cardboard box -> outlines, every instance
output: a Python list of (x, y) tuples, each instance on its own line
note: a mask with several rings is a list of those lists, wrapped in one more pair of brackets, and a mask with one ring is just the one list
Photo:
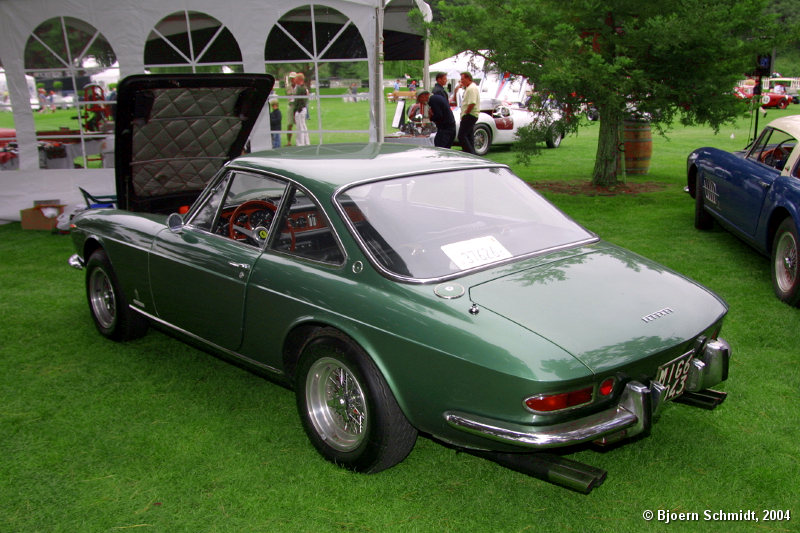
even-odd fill
[(53, 231), (56, 227), (58, 215), (62, 213), (65, 206), (60, 204), (46, 204), (24, 209), (20, 211), (21, 225), (23, 230), (44, 230)]

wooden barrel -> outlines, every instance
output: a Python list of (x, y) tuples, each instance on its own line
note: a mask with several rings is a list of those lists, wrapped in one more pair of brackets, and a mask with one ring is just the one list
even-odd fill
[(624, 134), (625, 166), (627, 174), (638, 174), (642, 175), (648, 173), (652, 151), (652, 141), (651, 130), (649, 122), (626, 120), (624, 123)]

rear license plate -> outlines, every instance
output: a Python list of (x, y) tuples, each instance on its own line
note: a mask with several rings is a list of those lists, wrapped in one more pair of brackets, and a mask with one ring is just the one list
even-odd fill
[(664, 396), (664, 400), (671, 400), (681, 395), (685, 390), (686, 383), (694, 356), (694, 352), (691, 351), (659, 367), (656, 376), (655, 380), (667, 388)]

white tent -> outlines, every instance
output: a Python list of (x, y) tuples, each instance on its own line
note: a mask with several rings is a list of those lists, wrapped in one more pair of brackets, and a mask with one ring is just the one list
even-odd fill
[[(525, 78), (497, 71), (492, 63), (487, 63), (483, 56), (469, 51), (465, 51), (430, 65), (431, 76), (435, 76), (436, 72), (443, 72), (447, 74), (448, 80), (459, 80), (461, 72), (469, 72), (479, 85), (481, 104), (482, 108), (491, 107), (501, 102), (514, 103), (524, 102), (533, 88)], [(489, 50), (481, 50), (480, 54), (487, 54)]]
[[(78, 186), (97, 194), (114, 193), (114, 169), (40, 169), (38, 144), (26, 75), (26, 45), (40, 26), (47, 22), (58, 28), (69, 20), (87, 40), (72, 53), (85, 53), (100, 35), (107, 40), (118, 61), (120, 78), (145, 72), (145, 46), (154, 39), (156, 25), (165, 20), (174, 21), (183, 28), (182, 13), (190, 13), (218, 21), (239, 47), (241, 54), (239, 65), (243, 72), (265, 73), (265, 43), (269, 34), (288, 13), (303, 17), (304, 13), (319, 14), (319, 22), (326, 23), (329, 12), (346, 21), (341, 33), (354, 28), (364, 43), (369, 74), (369, 139), (375, 141), (382, 140), (384, 127), (383, 61), (394, 59), (420, 59), (422, 46), (418, 31), (410, 26), (408, 12), (416, 6), (429, 15), (429, 9), (423, 0), (257, 0), (142, 0), (135, 2), (127, 0), (1, 0), (0, 5), (0, 61), (5, 69), (19, 149), (17, 170), (0, 171), (0, 220), (19, 220), (19, 210), (31, 206), (36, 199), (58, 199), (65, 203), (76, 203), (81, 200)], [(72, 67), (63, 60), (59, 63), (44, 66), (45, 77), (63, 76), (58, 72)], [(206, 51), (201, 48), (188, 53), (192, 69), (195, 55)], [(269, 135), (259, 131), (253, 142), (265, 142)], [(188, 54), (179, 46), (173, 46), (175, 54)], [(297, 58), (287, 57), (283, 63), (298, 63)], [(320, 61), (329, 59), (320, 55)], [(346, 55), (341, 61), (350, 61)]]
[(115, 63), (112, 67), (101, 71), (91, 75), (90, 80), (94, 83), (96, 83), (102, 86), (104, 90), (108, 91), (109, 85), (118, 83), (120, 76), (120, 71), (118, 63)]
[[(12, 111), (9, 95), (9, 88), (4, 68), (0, 68), (0, 110), (5, 111)], [(35, 80), (32, 76), (26, 75), (25, 78), (31, 106), (34, 109), (38, 109), (39, 103), (37, 93), (37, 89)]]
[[(430, 65), (430, 71), (432, 76), (437, 72), (443, 72), (447, 74), (449, 79), (459, 79), (461, 72), (469, 72), (475, 78), (482, 78), (484, 73), (485, 59), (481, 56), (468, 51), (465, 51)], [(481, 51), (485, 53), (489, 51)]]

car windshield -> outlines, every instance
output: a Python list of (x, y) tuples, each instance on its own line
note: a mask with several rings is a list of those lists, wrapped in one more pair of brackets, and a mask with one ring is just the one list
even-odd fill
[(420, 280), (442, 278), (507, 260), (595, 240), (595, 236), (567, 217), (506, 168), (482, 168), (403, 177), (360, 184), (346, 189), (337, 196), (337, 201), (369, 254), (387, 271), (398, 276)]

